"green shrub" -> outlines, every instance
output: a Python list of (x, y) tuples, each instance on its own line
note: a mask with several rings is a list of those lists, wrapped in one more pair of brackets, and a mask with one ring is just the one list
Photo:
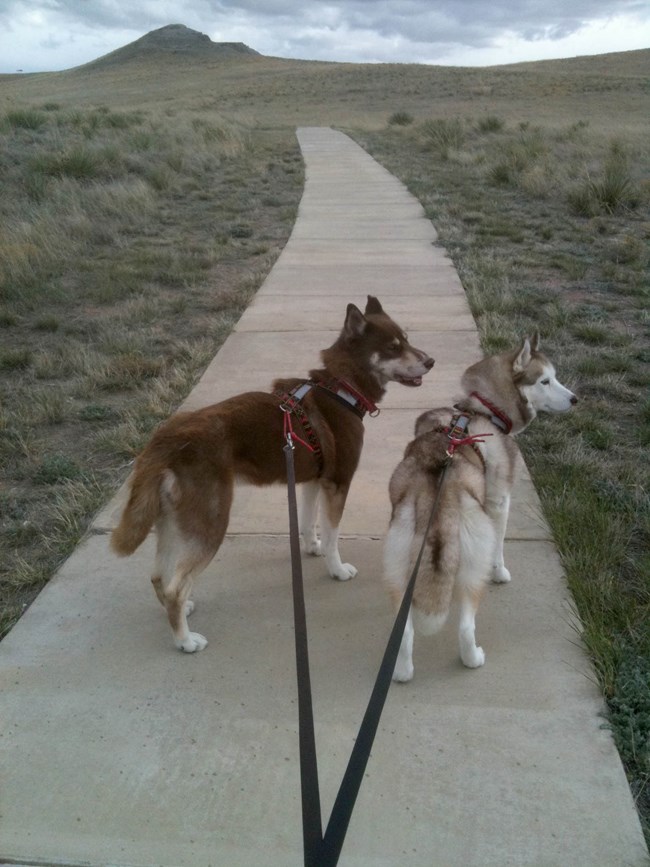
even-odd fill
[(63, 481), (77, 478), (82, 474), (76, 462), (64, 455), (56, 454), (45, 457), (37, 468), (34, 477), (34, 481), (40, 484), (54, 484)]
[(609, 700), (611, 726), (617, 746), (623, 760), (628, 766), (633, 765), (647, 778), (650, 773), (650, 666), (646, 658), (628, 652), (624, 655), (616, 675), (616, 693)]
[(84, 421), (106, 421), (113, 418), (116, 414), (114, 409), (112, 407), (94, 403), (89, 403), (80, 409), (79, 414), (79, 418)]
[[(488, 170), (488, 178), (491, 183), (498, 185), (521, 185), (522, 179), (531, 186), (540, 186), (531, 181), (533, 174), (542, 164), (542, 159), (546, 157), (549, 147), (547, 140), (540, 129), (527, 130), (528, 128), (520, 133), (515, 139), (505, 142), (503, 146), (499, 148), (499, 161)], [(549, 173), (543, 168), (540, 172), (545, 178)], [(535, 195), (540, 195), (538, 189)]]
[(412, 124), (414, 121), (414, 117), (407, 112), (403, 111), (399, 111), (392, 114), (388, 121), (389, 125), (406, 126)]
[(506, 186), (514, 182), (515, 178), (515, 172), (511, 163), (506, 160), (503, 160), (490, 168), (488, 172), (488, 179), (492, 184), (497, 185)]
[(603, 174), (599, 180), (592, 182), (594, 194), (602, 209), (608, 213), (613, 213), (624, 207), (636, 207), (639, 203), (635, 199), (633, 186), (626, 161), (617, 159), (613, 154), (606, 162)]
[(0, 370), (4, 370), (8, 371), (15, 370), (23, 370), (30, 366), (33, 356), (31, 349), (24, 348), (10, 349), (0, 350)]
[(251, 238), (253, 234), (253, 230), (250, 225), (242, 223), (237, 223), (232, 226), (229, 233), (231, 237), (241, 239)]
[(503, 120), (493, 115), (487, 115), (478, 122), (478, 130), (482, 133), (498, 132), (504, 129), (505, 125)]
[(577, 216), (588, 218), (597, 216), (600, 212), (598, 203), (590, 182), (588, 181), (572, 186), (567, 193), (567, 204), (571, 213)]
[(35, 330), (45, 332), (56, 332), (60, 326), (60, 321), (56, 316), (50, 315), (45, 315), (36, 320), (33, 326)]

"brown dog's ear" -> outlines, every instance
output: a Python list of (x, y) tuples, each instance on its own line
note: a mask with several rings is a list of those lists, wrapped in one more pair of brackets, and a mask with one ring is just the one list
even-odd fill
[(357, 337), (362, 335), (365, 330), (367, 322), (364, 316), (356, 305), (350, 303), (347, 307), (345, 323), (344, 324), (344, 333), (350, 337)]
[(531, 348), (533, 352), (537, 352), (540, 348), (541, 342), (539, 331), (535, 331), (532, 337), (531, 342)]
[(382, 307), (378, 299), (374, 296), (368, 295), (367, 298), (368, 298), (366, 307), (365, 312), (366, 315), (371, 314), (381, 314), (384, 312)]
[(517, 353), (513, 362), (513, 370), (515, 374), (519, 374), (523, 372), (529, 364), (531, 360), (531, 346), (529, 338), (525, 337), (522, 342), (522, 344)]

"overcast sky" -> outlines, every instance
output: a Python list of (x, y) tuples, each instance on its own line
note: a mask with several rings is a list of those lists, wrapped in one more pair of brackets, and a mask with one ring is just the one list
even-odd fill
[(312, 0), (0, 0), (0, 72), (61, 70), (85, 63), (124, 45), (157, 28), (178, 22), (208, 35), (214, 41), (241, 41), (262, 54), (280, 57), (355, 62), (406, 62), (475, 66), (593, 54), (650, 47), (650, 2), (646, 0), (328, 0), (319, 3)]

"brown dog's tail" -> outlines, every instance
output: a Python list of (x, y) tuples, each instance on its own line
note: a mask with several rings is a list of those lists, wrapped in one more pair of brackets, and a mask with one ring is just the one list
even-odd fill
[[(163, 472), (145, 464), (136, 467), (131, 486), (129, 500), (122, 514), (119, 525), (112, 531), (110, 543), (112, 550), (120, 556), (126, 556), (131, 554), (142, 544), (160, 513), (161, 507), (161, 486), (165, 477)], [(170, 481), (173, 485), (173, 474), (168, 470)]]

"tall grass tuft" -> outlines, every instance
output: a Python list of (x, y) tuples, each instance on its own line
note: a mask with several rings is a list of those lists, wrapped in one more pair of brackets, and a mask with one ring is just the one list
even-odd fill
[(451, 150), (460, 150), (465, 140), (465, 133), (462, 121), (458, 118), (451, 119), (439, 118), (425, 121), (420, 126), (418, 131), (421, 139), (424, 143), (426, 148), (433, 151), (443, 160), (448, 159)]
[(15, 109), (6, 113), (5, 117), (5, 121), (10, 127), (29, 130), (38, 130), (45, 126), (47, 122), (47, 117), (40, 111), (33, 109)]
[(31, 167), (34, 172), (39, 172), (45, 175), (62, 178), (67, 177), (82, 180), (88, 180), (96, 177), (100, 174), (101, 161), (98, 155), (82, 145), (77, 145), (61, 153), (53, 153), (40, 155), (32, 161)]
[(593, 175), (587, 172), (581, 182), (573, 186), (566, 195), (571, 212), (579, 216), (592, 217), (601, 214), (613, 214), (626, 208), (633, 209), (638, 207), (642, 198), (632, 179), (626, 152), (618, 143), (613, 141), (600, 172)]

